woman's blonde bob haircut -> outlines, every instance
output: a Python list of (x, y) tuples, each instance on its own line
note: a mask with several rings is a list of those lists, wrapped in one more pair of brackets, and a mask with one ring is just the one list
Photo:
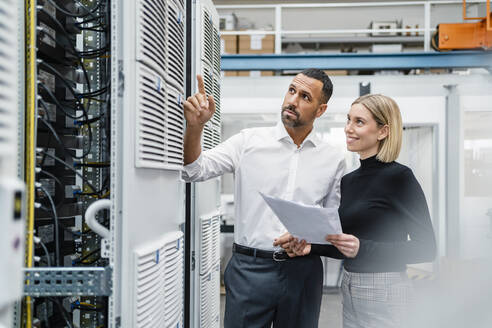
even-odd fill
[(387, 137), (380, 141), (378, 153), (376, 157), (380, 162), (390, 162), (395, 161), (398, 157), (401, 149), (402, 139), (402, 122), (400, 110), (396, 102), (392, 99), (386, 96), (379, 94), (367, 94), (356, 99), (352, 104), (360, 104), (370, 111), (373, 117), (381, 129), (386, 124), (389, 128), (389, 132)]

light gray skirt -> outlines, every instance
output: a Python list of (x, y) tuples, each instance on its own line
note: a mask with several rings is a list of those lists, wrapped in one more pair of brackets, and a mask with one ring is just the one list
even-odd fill
[(404, 272), (362, 273), (355, 273), (344, 270), (343, 275), (342, 287), (343, 303), (343, 328), (390, 328), (401, 327), (405, 324), (409, 309), (412, 307), (415, 297), (412, 283)]

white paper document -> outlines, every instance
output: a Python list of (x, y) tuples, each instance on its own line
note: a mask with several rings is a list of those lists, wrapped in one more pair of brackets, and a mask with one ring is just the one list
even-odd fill
[(329, 244), (325, 239), (326, 235), (331, 234), (341, 234), (342, 230), (338, 213), (338, 208), (326, 208), (304, 205), (290, 201), (284, 200), (266, 195), (260, 192), (260, 194), (282, 223), (291, 234), (300, 240), (305, 239), (308, 243), (325, 244)]

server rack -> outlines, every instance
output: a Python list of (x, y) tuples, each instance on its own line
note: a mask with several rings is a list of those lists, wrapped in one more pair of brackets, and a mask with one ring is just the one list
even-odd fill
[[(197, 187), (196, 196), (204, 197), (197, 206), (201, 230), (186, 241), (183, 231), (185, 220), (185, 183), (181, 180), (184, 122), (182, 104), (186, 88), (185, 77), (192, 72), (185, 67), (187, 24), (187, 4), (180, 0), (134, 1), (100, 0), (26, 0), (25, 56), (26, 62), (26, 128), (22, 138), (26, 142), (25, 159), (25, 177), (28, 187), (27, 199), (28, 217), (24, 299), (15, 317), (15, 326), (122, 327), (183, 327), (185, 300), (185, 243), (195, 244), (200, 252), (201, 280), (192, 291), (203, 305), (212, 300), (210, 309), (196, 312), (201, 319), (192, 327), (218, 325), (218, 266), (219, 182), (215, 180)], [(198, 5), (210, 16), (205, 22), (213, 23), (200, 37), (212, 41), (201, 55), (192, 54), (193, 58), (205, 59), (204, 64), (195, 69), (205, 75), (207, 91), (216, 98), (217, 113), (206, 130), (204, 142), (209, 149), (220, 142), (220, 40), (218, 34), (218, 16), (209, 0)], [(211, 202), (205, 195), (213, 195)]]

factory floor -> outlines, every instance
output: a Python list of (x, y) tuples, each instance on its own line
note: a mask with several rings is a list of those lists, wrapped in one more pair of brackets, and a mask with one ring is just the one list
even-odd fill
[[(322, 302), (319, 323), (320, 328), (324, 327), (337, 328), (342, 327), (342, 313), (341, 294), (339, 289), (330, 289), (324, 291)], [(221, 323), (220, 327), (223, 327), (223, 321), (225, 302), (225, 295), (221, 293)]]

